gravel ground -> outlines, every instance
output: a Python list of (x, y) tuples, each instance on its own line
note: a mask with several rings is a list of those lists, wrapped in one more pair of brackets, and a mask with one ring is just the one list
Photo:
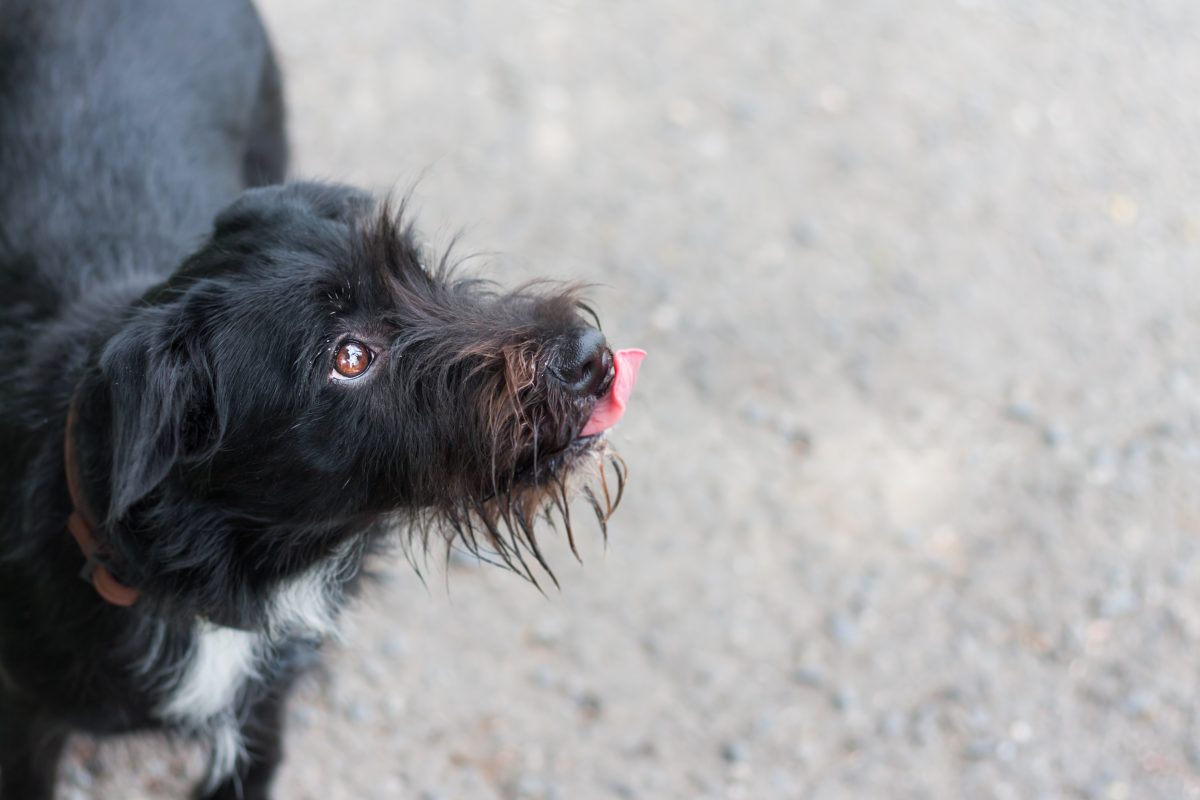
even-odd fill
[[(650, 351), (631, 413), (614, 436), (634, 475), (608, 546), (586, 535), (582, 567), (560, 542), (549, 547), (564, 587), (544, 597), (508, 573), (459, 561), (421, 581), (402, 563), (390, 564), (329, 653), (329, 671), (305, 684), (295, 703), (280, 797), (502, 800), (862, 798), (1171, 798), (1200, 796), (1200, 263), (1200, 47), (1200, 6), (1193, 1), (861, 0), (667, 0), (595, 3), (537, 0), (360, 3), (272, 0), (262, 3), (287, 73), (298, 175), (345, 179), (383, 190), (419, 182), (415, 203), (430, 240), (445, 243), (459, 230), (482, 271), (508, 282), (535, 275), (591, 280), (611, 340)], [(81, 740), (66, 767), (65, 797), (158, 798), (196, 770), (186, 751), (145, 743), (94, 746)]]

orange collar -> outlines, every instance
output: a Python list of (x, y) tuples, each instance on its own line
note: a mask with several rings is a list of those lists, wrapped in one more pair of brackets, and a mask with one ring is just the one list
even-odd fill
[(77, 417), (76, 402), (72, 399), (68, 413), (64, 446), (64, 467), (69, 495), (73, 507), (67, 521), (67, 527), (87, 561), (81, 576), (92, 584), (99, 595), (110, 604), (122, 607), (132, 606), (140, 596), (139, 590), (121, 584), (100, 559), (101, 554), (94, 535), (93, 515), (87, 505), (81, 490), (76, 451), (73, 433)]

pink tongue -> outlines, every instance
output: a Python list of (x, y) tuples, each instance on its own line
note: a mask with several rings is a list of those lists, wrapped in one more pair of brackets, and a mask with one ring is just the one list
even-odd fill
[(625, 349), (617, 351), (613, 354), (614, 378), (609, 394), (598, 402), (580, 435), (589, 436), (609, 429), (619, 421), (624, 413), (627, 402), (633, 390), (641, 363), (646, 354), (642, 349)]

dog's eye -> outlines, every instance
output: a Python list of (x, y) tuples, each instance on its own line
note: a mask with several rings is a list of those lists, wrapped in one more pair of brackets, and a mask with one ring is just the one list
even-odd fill
[(355, 341), (347, 341), (340, 346), (334, 361), (334, 369), (337, 375), (346, 378), (355, 378), (365, 373), (372, 361), (371, 351), (362, 343)]

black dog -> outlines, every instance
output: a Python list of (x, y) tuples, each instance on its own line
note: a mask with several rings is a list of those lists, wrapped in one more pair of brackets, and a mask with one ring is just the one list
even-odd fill
[[(625, 473), (604, 447), (602, 431), (621, 414), (640, 355), (609, 350), (573, 291), (525, 288), (508, 294), (464, 277), (418, 248), (400, 215), (350, 187), (313, 184), (268, 186), (284, 179), (286, 150), (278, 73), (254, 9), (238, 0), (7, 0), (0, 9), (0, 349), (6, 368), (0, 391), (0, 793), (6, 798), (50, 798), (63, 741), (73, 729), (103, 734), (155, 728), (205, 737), (213, 750), (205, 797), (265, 798), (280, 758), (284, 696), (355, 584), (363, 557), (397, 529), (427, 545), (435, 533), (534, 577), (529, 565), (544, 565), (532, 527), (536, 515), (566, 517), (567, 480), (579, 466), (598, 465), (596, 491), (583, 487), (603, 524), (616, 504)], [(619, 479), (609, 494), (605, 464)]]

